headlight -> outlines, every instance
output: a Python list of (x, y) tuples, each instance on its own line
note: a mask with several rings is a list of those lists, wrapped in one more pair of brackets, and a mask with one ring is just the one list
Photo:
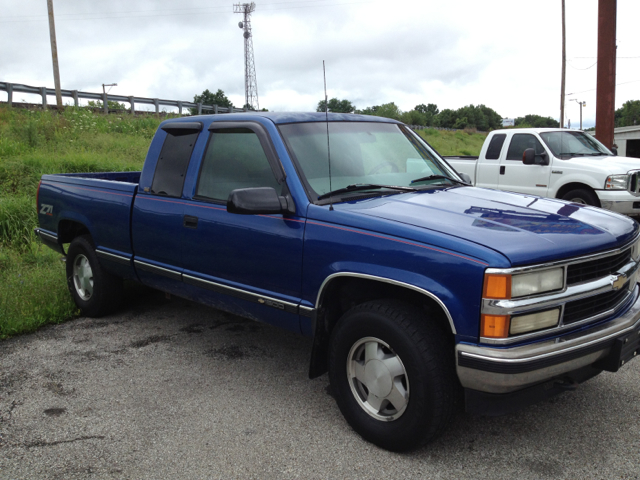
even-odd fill
[(560, 314), (560, 309), (554, 309), (527, 315), (512, 317), (510, 324), (510, 334), (515, 335), (539, 330), (557, 326)]
[(619, 175), (612, 175), (607, 178), (605, 184), (605, 190), (627, 190), (628, 178), (628, 174), (623, 174)]
[(481, 327), (480, 336), (487, 338), (505, 338), (512, 336), (541, 330), (557, 326), (559, 322), (560, 314), (560, 308), (530, 314), (511, 317), (507, 315), (491, 315), (483, 314), (481, 317)]
[(633, 245), (631, 249), (631, 259), (637, 261), (639, 256), (640, 256), (640, 239), (633, 244)]
[(564, 267), (555, 268), (536, 272), (513, 275), (503, 274), (485, 274), (483, 297), (489, 299), (508, 299), (538, 294), (562, 289), (564, 285)]

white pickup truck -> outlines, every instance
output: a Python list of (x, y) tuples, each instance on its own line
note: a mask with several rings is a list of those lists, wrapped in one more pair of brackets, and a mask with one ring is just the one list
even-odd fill
[(592, 136), (581, 131), (561, 129), (531, 128), (497, 130), (490, 133), (484, 143), (479, 157), (444, 157), (458, 172), (468, 175), (475, 186), (536, 195), (541, 197), (558, 198), (577, 203), (592, 205), (629, 215), (640, 215), (640, 159), (616, 156)]

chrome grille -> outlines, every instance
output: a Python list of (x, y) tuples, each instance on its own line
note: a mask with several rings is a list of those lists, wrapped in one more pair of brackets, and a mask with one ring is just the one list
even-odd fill
[(567, 285), (572, 285), (590, 280), (607, 276), (616, 272), (630, 261), (631, 257), (631, 250), (630, 248), (618, 254), (580, 263), (573, 264), (568, 266), (567, 277)]
[(563, 320), (563, 325), (568, 325), (574, 323), (596, 316), (609, 310), (617, 308), (627, 297), (629, 293), (629, 284), (620, 290), (612, 291), (586, 298), (570, 302), (565, 305)]
[(640, 171), (638, 170), (628, 172), (629, 178), (629, 192), (637, 196), (640, 196)]

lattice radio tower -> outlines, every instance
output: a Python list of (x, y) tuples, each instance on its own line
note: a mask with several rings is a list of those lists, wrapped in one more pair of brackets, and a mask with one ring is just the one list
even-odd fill
[(234, 13), (242, 13), (244, 16), (244, 21), (239, 22), (238, 26), (245, 31), (243, 32), (244, 39), (245, 81), (245, 106), (255, 110), (259, 110), (258, 93), (253, 50), (251, 23), (250, 17), (251, 13), (255, 11), (255, 2), (250, 3), (234, 4)]

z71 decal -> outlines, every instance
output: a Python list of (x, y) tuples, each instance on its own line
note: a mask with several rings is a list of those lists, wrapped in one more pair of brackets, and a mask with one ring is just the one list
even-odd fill
[(42, 214), (50, 216), (54, 215), (53, 214), (53, 206), (51, 205), (45, 204), (41, 204), (41, 207), (39, 213)]

